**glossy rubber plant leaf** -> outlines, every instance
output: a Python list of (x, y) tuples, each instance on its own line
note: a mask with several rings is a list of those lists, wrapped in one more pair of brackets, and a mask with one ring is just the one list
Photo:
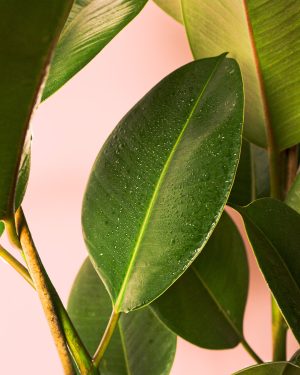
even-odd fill
[(268, 156), (266, 150), (248, 142), (244, 138), (243, 140), (241, 154), (237, 171), (233, 187), (229, 198), (229, 202), (243, 206), (248, 204), (255, 199), (270, 196), (270, 186), (268, 166)]
[[(101, 362), (100, 367), (101, 375), (165, 375), (169, 374), (173, 361), (176, 349), (176, 336), (167, 329), (155, 316), (149, 307), (127, 314), (122, 314), (120, 318), (112, 338)], [(104, 332), (112, 311), (112, 306), (110, 298), (102, 282), (88, 259), (87, 259), (81, 268), (73, 286), (69, 300), (68, 309), (71, 318), (91, 355), (94, 354), (100, 341), (101, 337)]]
[(222, 56), (193, 62), (175, 71), (156, 86), (124, 117), (103, 146), (92, 169), (83, 203), (82, 219), (84, 236), (93, 263), (109, 291), (116, 311), (128, 311), (150, 303), (162, 293), (181, 275), (202, 249), (220, 217), (230, 192), (237, 166), (240, 151), (243, 114), (243, 96), (240, 72), (235, 61)]
[(148, 0), (75, 0), (73, 7), (68, 20), (63, 30), (57, 46), (55, 52), (51, 66), (50, 72), (43, 95), (43, 99), (47, 98), (63, 85), (95, 57), (141, 10)]
[(71, 0), (19, 1), (13, 0), (11, 1), (1, 1), (0, 6), (1, 21), (0, 26), (1, 41), (0, 46), (0, 94), (1, 98), (0, 105), (0, 158), (1, 162), (0, 175), (0, 220), (12, 220), (14, 213), (14, 206), (17, 182), (23, 148), (31, 116), (38, 99), (39, 93), (44, 80), (52, 52), (61, 30), (69, 12), (72, 2)]
[(225, 349), (234, 347), (244, 340), (243, 333), (243, 316), (247, 298), (249, 274), (247, 260), (243, 242), (237, 229), (228, 214), (224, 212), (215, 230), (200, 255), (183, 275), (160, 297), (151, 304), (151, 306), (160, 319), (174, 332), (188, 341), (198, 346), (210, 349)]
[(292, 186), (287, 195), (286, 200), (286, 204), (287, 204), (300, 214), (300, 174), (298, 174)]
[(237, 372), (233, 375), (300, 375), (300, 368), (290, 363), (286, 362), (274, 362), (272, 363), (265, 363), (260, 365), (252, 366), (243, 370)]
[[(197, 58), (217, 55), (224, 51), (230, 52), (230, 56), (234, 57), (240, 65), (245, 85), (245, 135), (248, 140), (260, 146), (266, 146), (265, 133), (266, 117), (269, 119), (274, 130), (277, 143), (280, 149), (288, 148), (300, 142), (300, 129), (299, 125), (300, 113), (300, 77), (298, 73), (298, 67), (300, 63), (300, 2), (292, 0), (213, 0), (181, 0), (183, 18), (193, 54)], [(155, 0), (167, 11), (172, 8), (169, 0)], [(180, 0), (173, 0), (173, 9), (178, 9)], [(265, 96), (267, 105), (263, 105)]]
[(300, 320), (300, 275), (299, 271), (300, 267), (300, 260), (299, 256), (300, 248), (300, 215), (284, 203), (270, 198), (264, 198), (254, 202), (249, 206), (237, 208), (243, 217), (248, 236), (259, 265), (272, 293), (276, 300), (287, 322), (294, 334), (299, 343), (300, 341), (300, 328), (299, 324)]

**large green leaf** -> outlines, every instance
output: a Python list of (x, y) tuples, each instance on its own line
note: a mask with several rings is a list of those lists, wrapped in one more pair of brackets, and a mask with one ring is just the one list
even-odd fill
[(185, 273), (159, 298), (150, 305), (162, 321), (177, 334), (196, 345), (210, 349), (224, 349), (233, 347), (243, 340), (243, 318), (248, 289), (248, 265), (243, 242), (237, 229), (228, 215), (224, 212), (214, 232), (202, 252)]
[(259, 365), (249, 367), (249, 368), (236, 372), (234, 375), (300, 375), (300, 368), (290, 363), (286, 362), (274, 362), (272, 363), (267, 363)]
[(287, 204), (300, 214), (300, 173), (299, 173), (296, 178), (292, 186), (287, 195), (286, 200), (286, 204)]
[(39, 92), (45, 76), (53, 48), (69, 12), (72, 1), (68, 0), (23, 1), (11, 0), (0, 2), (0, 12), (1, 16), (0, 31), (1, 38), (0, 49), (0, 95), (1, 99), (0, 104), (0, 158), (1, 162), (0, 179), (0, 220), (7, 220), (14, 216), (14, 205), (18, 175), (25, 140), (31, 116), (37, 101)]
[(43, 99), (47, 98), (63, 85), (88, 63), (141, 11), (147, 0), (75, 0), (73, 7), (68, 20), (64, 28), (57, 46), (55, 52), (51, 66), (50, 72), (45, 89), (43, 93)]
[(85, 195), (82, 214), (84, 237), (94, 264), (112, 298), (116, 311), (128, 311), (149, 303), (160, 295), (181, 275), (202, 249), (220, 217), (232, 186), (240, 151), (243, 114), (243, 96), (240, 72), (235, 60), (227, 59), (223, 56), (193, 62), (177, 70), (159, 83), (124, 117), (105, 143), (94, 164)]
[(282, 202), (269, 198), (264, 198), (254, 202), (249, 206), (237, 208), (243, 217), (246, 229), (256, 257), (262, 272), (288, 324), (292, 330), (299, 343), (300, 341), (300, 259), (299, 255), (300, 249), (300, 215), (295, 211)]
[[(122, 314), (120, 318), (115, 331), (105, 354), (100, 365), (101, 375), (165, 375), (169, 374), (175, 354), (176, 346), (176, 336), (169, 331), (155, 316), (149, 307), (127, 314)], [(81, 268), (73, 286), (68, 305), (68, 310), (72, 320), (91, 355), (95, 353), (101, 337), (105, 329), (112, 311), (112, 306), (110, 298), (104, 286), (99, 277), (93, 268), (89, 260), (86, 260)]]
[[(299, 125), (300, 113), (300, 77), (298, 73), (298, 68), (300, 61), (300, 2), (293, 0), (213, 0), (181, 0), (183, 17), (193, 54), (197, 58), (217, 55), (224, 51), (229, 51), (231, 56), (236, 58), (241, 68), (244, 80), (246, 101), (245, 112), (245, 137), (260, 146), (266, 146), (265, 133), (266, 113), (269, 112), (269, 118), (274, 131), (278, 146), (282, 149), (290, 147), (300, 142), (300, 129)], [(156, 0), (161, 7), (168, 11), (173, 8), (177, 10), (180, 5), (180, 0), (173, 0), (173, 7), (170, 0)], [(264, 94), (266, 98), (268, 109), (263, 108)]]

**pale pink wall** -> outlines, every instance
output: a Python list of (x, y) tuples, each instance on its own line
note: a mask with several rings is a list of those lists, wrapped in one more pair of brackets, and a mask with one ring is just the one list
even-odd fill
[[(138, 18), (133, 22), (91, 63), (75, 78), (39, 108), (34, 120), (33, 137), (33, 156), (31, 178), (24, 207), (32, 232), (44, 263), (63, 300), (66, 301), (74, 277), (86, 255), (86, 251), (81, 237), (80, 216), (81, 200), (91, 165), (99, 149), (120, 118), (156, 83), (174, 69), (192, 59), (183, 28), (150, 2)], [(38, 301), (32, 290), (4, 263), (0, 262), (0, 375), (61, 375), (62, 370)], [(251, 358), (239, 347), (233, 350), (221, 352), (202, 350), (179, 339), (178, 351), (171, 375), (226, 375), (238, 369), (253, 364)], [(245, 330), (247, 338), (263, 358), (270, 360), (269, 295), (257, 269), (252, 269), (251, 300), (247, 307)], [(291, 339), (290, 352), (297, 346)]]

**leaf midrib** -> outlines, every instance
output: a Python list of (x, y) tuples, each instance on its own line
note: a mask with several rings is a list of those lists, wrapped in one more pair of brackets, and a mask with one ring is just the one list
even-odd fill
[(192, 264), (191, 269), (196, 277), (200, 282), (206, 290), (213, 301), (231, 327), (240, 340), (240, 342), (244, 342), (244, 337), (243, 335), (233, 322), (230, 317), (224, 309), (222, 305), (220, 304), (215, 296), (211, 290), (202, 278), (199, 272), (195, 268)]
[(225, 57), (225, 55), (221, 55), (202, 89), (197, 100), (192, 108), (190, 113), (167, 159), (161, 172), (156, 185), (148, 206), (146, 212), (144, 219), (142, 223), (140, 231), (139, 231), (129, 264), (122, 284), (117, 298), (115, 304), (115, 310), (120, 311), (125, 294), (126, 287), (129, 279), (143, 238), (151, 215), (153, 208), (155, 204), (161, 187), (165, 176), (172, 161), (173, 157), (182, 138), (198, 105), (204, 94), (208, 86), (215, 74), (220, 64)]

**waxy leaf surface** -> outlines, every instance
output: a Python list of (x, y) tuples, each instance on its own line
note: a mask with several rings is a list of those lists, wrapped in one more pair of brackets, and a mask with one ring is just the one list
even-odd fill
[(92, 261), (110, 293), (116, 311), (128, 311), (149, 303), (167, 289), (186, 269), (202, 249), (220, 217), (232, 186), (240, 152), (243, 115), (243, 96), (240, 72), (235, 61), (222, 56), (193, 62), (175, 71), (151, 90), (121, 121), (103, 146), (92, 169), (83, 203), (82, 219), (84, 236)]
[(237, 229), (228, 214), (224, 212), (217, 226), (202, 252), (185, 273), (159, 298), (150, 305), (161, 320), (172, 330), (180, 336), (196, 345), (210, 349), (221, 349), (232, 348), (243, 340), (243, 318), (248, 289), (248, 266), (243, 242)]
[(74, 4), (67, 22), (63, 30), (56, 48), (51, 67), (50, 72), (43, 95), (43, 99), (47, 98), (63, 85), (88, 63), (139, 13), (148, 0), (75, 0)]
[[(300, 61), (300, 2), (293, 0), (181, 0), (182, 16), (193, 53), (196, 58), (218, 55), (224, 51), (228, 51), (232, 57), (236, 59), (240, 65), (245, 85), (245, 135), (248, 140), (260, 146), (266, 146), (265, 128), (268, 117), (274, 130), (277, 143), (280, 149), (285, 149), (300, 142), (300, 79), (298, 68)], [(180, 0), (173, 0), (173, 8), (169, 0), (156, 0), (158, 4), (167, 11), (180, 8)]]
[(300, 368), (290, 363), (286, 362), (275, 362), (273, 363), (265, 363), (260, 365), (252, 366), (243, 370), (237, 372), (233, 375), (300, 375)]
[(1, 1), (0, 6), (1, 21), (0, 26), (1, 41), (0, 46), (0, 100), (0, 164), (0, 220), (13, 218), (15, 205), (16, 187), (22, 155), (31, 116), (38, 99), (39, 92), (44, 80), (53, 48), (69, 12), (72, 2), (71, 0), (20, 1), (14, 0), (10, 1)]
[(284, 203), (270, 198), (262, 198), (245, 207), (237, 208), (243, 217), (250, 242), (262, 272), (288, 324), (292, 330), (299, 343), (300, 341), (300, 272), (300, 259), (299, 255), (300, 251), (300, 215)]
[[(127, 314), (122, 314), (120, 318), (114, 333), (100, 365), (101, 375), (165, 375), (169, 374), (174, 358), (176, 347), (176, 336), (167, 329), (155, 316), (149, 307)], [(91, 355), (94, 354), (106, 327), (112, 311), (112, 306), (110, 298), (104, 286), (89, 260), (86, 260), (81, 268), (73, 286), (70, 297), (68, 307), (69, 314), (86, 346)]]

